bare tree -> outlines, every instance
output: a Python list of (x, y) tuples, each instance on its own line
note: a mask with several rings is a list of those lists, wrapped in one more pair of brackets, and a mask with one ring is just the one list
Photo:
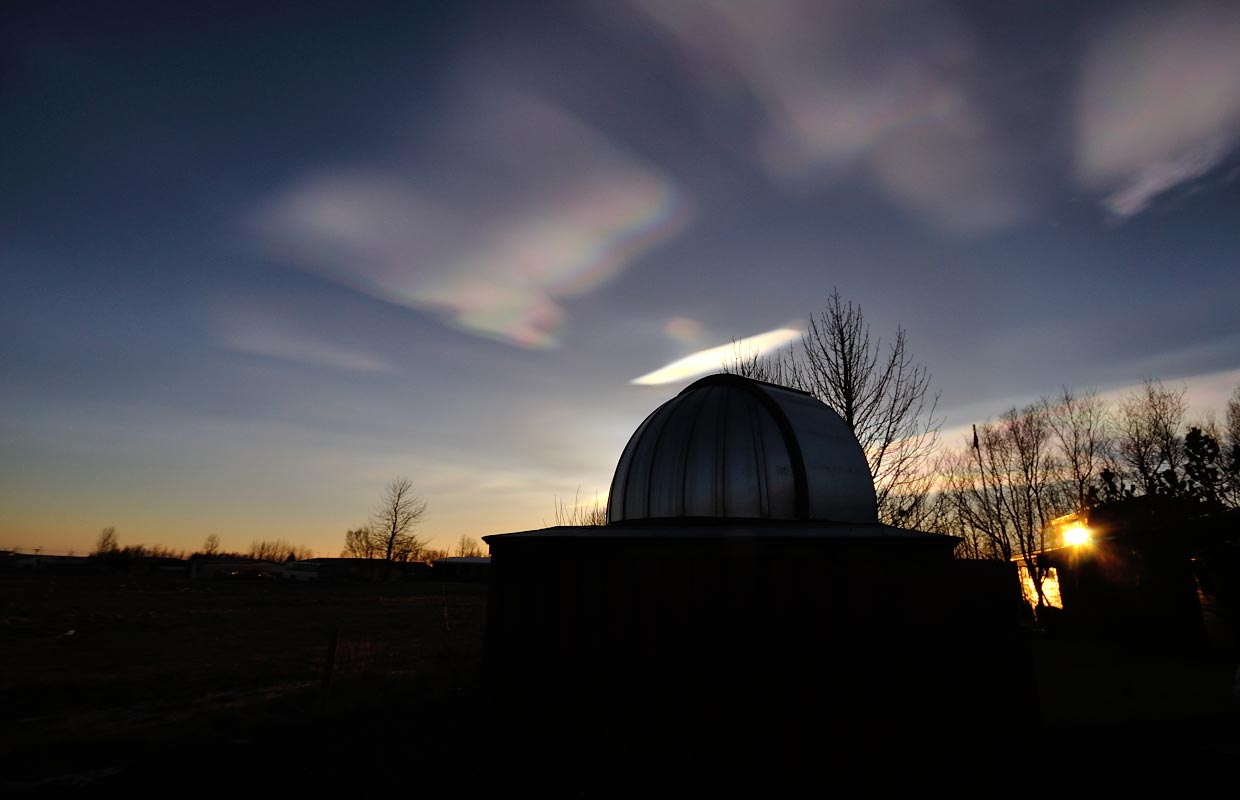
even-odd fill
[(606, 504), (601, 502), (597, 492), (591, 502), (583, 502), (580, 497), (580, 488), (577, 489), (572, 506), (567, 505), (561, 498), (555, 498), (555, 525), (560, 526), (572, 526), (576, 527), (603, 526), (608, 525)]
[(1224, 433), (1226, 445), (1230, 447), (1240, 445), (1240, 386), (1236, 386), (1227, 402), (1225, 414), (1225, 429)]
[(812, 319), (799, 344), (783, 355), (767, 358), (741, 352), (722, 370), (807, 391), (837, 412), (854, 432), (865, 453), (876, 490), (880, 520), (886, 523), (916, 527), (931, 513), (929, 499), (933, 481), (932, 462), (942, 419), (935, 416), (939, 395), (930, 393), (930, 371), (913, 360), (904, 329), (898, 327), (894, 338), (885, 348), (881, 339), (872, 336), (859, 305), (844, 301), (837, 290), (833, 290), (823, 311)]
[(314, 557), (314, 551), (303, 545), (294, 545), (283, 539), (276, 539), (272, 540), (253, 540), (246, 557), (256, 560), (278, 562), (292, 560), (306, 560)]
[(1045, 547), (1044, 532), (1048, 523), (1071, 508), (1075, 501), (1074, 492), (1065, 491), (1065, 482), (1059, 479), (1060, 468), (1052, 446), (1052, 433), (1044, 405), (1030, 405), (1019, 411), (1014, 408), (1004, 413), (997, 423), (986, 422), (979, 428), (975, 426), (971, 444), (947, 461), (943, 474), (945, 502), (949, 504), (956, 530), (964, 536), (966, 554), (975, 557), (1010, 560), (1019, 556), (1033, 578), (1039, 608), (1043, 603), (1041, 585), (1042, 577), (1032, 556)]
[(732, 354), (723, 361), (720, 372), (735, 375), (778, 385), (801, 388), (799, 381), (794, 369), (797, 360), (787, 356), (763, 356), (756, 347), (742, 347), (739, 341), (733, 340)]
[(1180, 433), (1187, 408), (1184, 398), (1187, 389), (1168, 389), (1159, 381), (1146, 379), (1141, 389), (1135, 391), (1122, 401), (1119, 408), (1116, 442), (1116, 455), (1120, 473), (1134, 482), (1147, 495), (1155, 494), (1167, 483), (1163, 476), (1173, 480), (1183, 465), (1184, 455), (1184, 443)]
[(422, 563), (433, 565), (435, 561), (450, 557), (450, 550), (439, 548), (424, 547), (419, 552), (415, 560)]
[(1053, 399), (1043, 398), (1042, 404), (1061, 457), (1066, 476), (1074, 486), (1078, 511), (1086, 507), (1095, 479), (1102, 469), (1110, 451), (1110, 424), (1106, 404), (1094, 389), (1079, 393), (1065, 386)]
[(467, 535), (463, 534), (458, 540), (456, 548), (456, 555), (459, 557), (484, 557), (486, 554), (482, 547), (477, 540)]
[(381, 553), (380, 543), (372, 528), (366, 524), (346, 531), (344, 548), (341, 557), (371, 559), (378, 558)]
[(1010, 457), (1006, 439), (987, 421), (980, 432), (974, 426), (971, 446), (951, 454), (944, 459), (942, 470), (945, 492), (951, 507), (953, 521), (952, 528), (965, 537), (967, 554), (971, 557), (1012, 560), (1015, 544), (1008, 515), (1009, 504), (1006, 500), (1007, 484), (1003, 479)]
[(115, 527), (110, 526), (103, 529), (98, 537), (93, 555), (110, 555), (119, 552), (119, 542)]
[(205, 538), (202, 553), (208, 556), (213, 556), (217, 555), (220, 549), (220, 542), (218, 534), (210, 534)]
[(417, 537), (414, 531), (426, 516), (427, 502), (414, 494), (412, 483), (407, 477), (399, 477), (387, 484), (382, 500), (372, 516), (371, 529), (379, 547), (379, 557), (388, 562), (400, 562), (418, 560), (419, 551), (425, 547), (427, 542)]
[(1240, 507), (1240, 386), (1236, 386), (1226, 405), (1224, 429), (1221, 433), (1220, 441), (1224, 450), (1222, 461), (1226, 476), (1226, 484), (1223, 495), (1224, 503), (1233, 508)]

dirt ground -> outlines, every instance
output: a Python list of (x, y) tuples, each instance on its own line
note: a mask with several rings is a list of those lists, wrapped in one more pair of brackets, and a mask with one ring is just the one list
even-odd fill
[[(101, 794), (140, 787), (267, 788), (385, 785), (436, 786), (463, 797), (524, 779), (547, 795), (604, 796), (640, 765), (627, 765), (614, 780), (574, 773), (548, 741), (545, 755), (515, 766), (504, 759), (512, 744), (497, 736), (481, 675), (487, 589), (483, 584), (434, 582), (312, 584), (262, 580), (196, 581), (170, 577), (5, 575), (0, 575), (0, 774), (6, 795), (67, 789)], [(1232, 698), (1237, 674), (1233, 649), (1208, 648), (1190, 653), (1151, 645), (1121, 646), (1095, 638), (1036, 635), (1030, 635), (1041, 707), (1013, 710), (1041, 729), (1039, 751), (1012, 759), (1022, 766), (1003, 793), (1066, 780), (1137, 786), (1152, 778), (1231, 776), (1240, 764), (1240, 699)], [(959, 761), (943, 774), (973, 773), (971, 763), (992, 753), (984, 731), (955, 730), (945, 719), (943, 735), (959, 741)], [(928, 777), (923, 790), (952, 794)], [(893, 759), (899, 756), (899, 731), (892, 731)], [(1007, 783), (1008, 777), (990, 774), (986, 780)]]

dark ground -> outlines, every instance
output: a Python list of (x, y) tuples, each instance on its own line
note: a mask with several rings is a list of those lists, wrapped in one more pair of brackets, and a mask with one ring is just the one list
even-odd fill
[[(571, 736), (537, 739), (497, 727), (481, 676), (486, 590), (482, 584), (433, 582), (307, 584), (265, 580), (192, 582), (173, 577), (5, 575), (0, 575), (0, 783), (6, 797), (70, 790), (89, 793), (252, 792), (296, 793), (387, 789), (464, 796), (514, 792), (569, 797), (629, 796), (633, 792), (664, 794), (681, 785), (695, 793), (884, 795), (906, 789), (933, 796), (1041, 795), (1091, 787), (1109, 792), (1177, 784), (1184, 789), (1240, 777), (1240, 701), (1232, 698), (1237, 664), (1234, 647), (1170, 648), (1150, 642), (1119, 644), (1095, 636), (1030, 634), (1041, 708), (1011, 707), (1039, 733), (1019, 751), (984, 731), (959, 729), (950, 718), (941, 721), (947, 756), (919, 762), (918, 746), (893, 729), (871, 763), (841, 763), (828, 757), (849, 735), (824, 720), (811, 731), (773, 733), (814, 739), (825, 758), (799, 758), (762, 773), (740, 773), (727, 763), (693, 762), (689, 749), (660, 758), (618, 737), (604, 749)], [(335, 640), (335, 665), (329, 679), (324, 666)], [(917, 663), (908, 664), (908, 681), (918, 680)]]

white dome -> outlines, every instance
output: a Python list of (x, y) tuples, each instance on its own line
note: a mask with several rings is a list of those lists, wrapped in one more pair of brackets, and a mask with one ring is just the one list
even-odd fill
[(633, 435), (620, 457), (609, 495), (608, 521), (736, 519), (867, 524), (877, 523), (876, 497), (866, 458), (854, 434), (836, 412), (807, 393), (733, 375), (712, 375), (695, 382), (650, 414)]

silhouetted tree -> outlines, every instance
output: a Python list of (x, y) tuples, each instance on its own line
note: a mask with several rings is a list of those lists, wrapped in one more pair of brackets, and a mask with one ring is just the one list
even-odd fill
[(314, 558), (314, 551), (307, 547), (299, 545), (293, 545), (282, 539), (274, 540), (255, 540), (251, 544), (247, 557), (256, 560), (270, 561), (277, 562), (287, 560), (291, 554), (294, 560), (302, 560)]
[(456, 549), (456, 555), (460, 557), (484, 557), (486, 554), (477, 540), (467, 535), (462, 535), (458, 541)]
[(1064, 470), (1074, 489), (1078, 511), (1085, 509), (1091, 501), (1091, 491), (1111, 451), (1110, 421), (1105, 402), (1094, 390), (1079, 393), (1065, 386), (1054, 398), (1043, 398), (1042, 402)]
[(587, 503), (580, 500), (580, 487), (574, 496), (574, 503), (570, 506), (558, 497), (555, 501), (555, 525), (560, 526), (603, 526), (608, 525), (606, 505), (601, 502), (597, 493), (591, 502)]
[(1104, 467), (1100, 472), (1096, 487), (1091, 491), (1090, 506), (1095, 505), (1116, 502), (1134, 496), (1134, 486), (1124, 483), (1120, 474), (1110, 467)]
[(119, 545), (118, 538), (115, 527), (109, 526), (102, 530), (97, 540), (93, 555), (100, 556), (107, 556), (116, 554), (119, 550)]
[(1141, 388), (1120, 402), (1116, 435), (1117, 472), (1133, 481), (1142, 492), (1148, 495), (1174, 493), (1180, 485), (1179, 471), (1183, 464), (1183, 441), (1180, 432), (1186, 410), (1185, 389), (1167, 389), (1160, 381), (1147, 379)]
[(415, 531), (427, 513), (427, 502), (414, 494), (412, 483), (407, 477), (399, 477), (387, 484), (382, 500), (372, 516), (371, 530), (380, 546), (381, 558), (390, 563), (418, 560), (418, 553), (427, 543), (416, 536)]
[(1181, 492), (1186, 498), (1210, 506), (1221, 506), (1226, 487), (1226, 475), (1222, 461), (1222, 454), (1217, 440), (1197, 427), (1192, 427), (1185, 437), (1184, 446), (1185, 457), (1183, 486)]
[(1226, 482), (1223, 493), (1223, 500), (1230, 507), (1235, 508), (1240, 507), (1240, 385), (1234, 389), (1226, 405), (1224, 428), (1221, 441), (1224, 451), (1222, 462), (1226, 478)]
[(449, 550), (445, 549), (424, 547), (419, 552), (417, 556), (414, 560), (426, 564), (432, 564), (436, 561), (450, 556)]
[(220, 541), (217, 534), (209, 534), (204, 541), (202, 553), (207, 556), (214, 556), (218, 554), (220, 546)]
[(1060, 463), (1053, 449), (1053, 435), (1044, 403), (1006, 411), (996, 423), (986, 422), (976, 428), (965, 448), (945, 462), (943, 502), (949, 506), (958, 534), (964, 536), (967, 556), (1010, 560), (1019, 555), (1033, 576), (1039, 608), (1043, 605), (1042, 577), (1031, 556), (1045, 547), (1044, 534), (1047, 523), (1073, 506), (1076, 495), (1060, 477)]
[(378, 558), (381, 553), (380, 543), (373, 530), (367, 524), (354, 529), (346, 531), (344, 548), (342, 552), (342, 557), (371, 559)]
[(933, 458), (942, 419), (935, 417), (938, 395), (930, 392), (930, 371), (913, 360), (904, 329), (897, 327), (894, 338), (885, 348), (881, 339), (872, 337), (859, 305), (844, 301), (837, 290), (833, 290), (823, 311), (812, 318), (799, 344), (782, 355), (767, 357), (741, 353), (722, 367), (724, 371), (807, 391), (837, 412), (854, 432), (865, 453), (875, 485), (880, 520), (890, 524), (918, 527), (931, 511), (928, 500), (933, 483)]

